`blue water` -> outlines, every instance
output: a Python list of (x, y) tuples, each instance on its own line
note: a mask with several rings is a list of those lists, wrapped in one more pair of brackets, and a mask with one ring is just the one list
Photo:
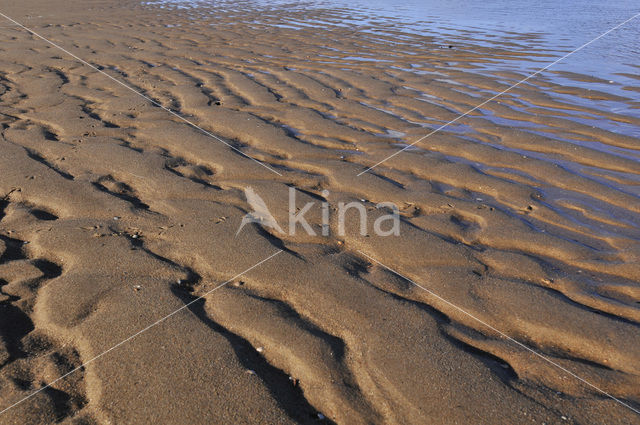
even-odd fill
[[(532, 57), (509, 61), (507, 68), (498, 66), (494, 70), (512, 69), (527, 72), (534, 72), (558, 58), (590, 41), (640, 12), (640, 1), (624, 0), (613, 2), (590, 0), (557, 1), (545, 0), (451, 0), (447, 1), (425, 0), (319, 0), (307, 1), (273, 0), (152, 0), (145, 3), (171, 7), (207, 10), (209, 18), (219, 10), (254, 13), (258, 10), (263, 18), (278, 18), (277, 22), (270, 20), (270, 24), (290, 28), (307, 28), (320, 25), (348, 27), (370, 33), (392, 30), (395, 37), (403, 38), (397, 31), (413, 35), (437, 36), (445, 43), (499, 47), (504, 42), (504, 48), (512, 51), (546, 53), (546, 57)], [(589, 88), (623, 96), (638, 101), (638, 92), (627, 90), (625, 86), (639, 86), (640, 80), (623, 74), (640, 75), (640, 15), (628, 23), (597, 40), (550, 69), (579, 73), (604, 79), (603, 84), (589, 83)], [(577, 85), (575, 81), (557, 75), (556, 82)], [(313, 19), (315, 11), (322, 11), (326, 21)], [(293, 15), (290, 20), (282, 19), (289, 14)], [(640, 113), (632, 108), (630, 112), (636, 115)], [(307, 11), (310, 20), (304, 20)]]

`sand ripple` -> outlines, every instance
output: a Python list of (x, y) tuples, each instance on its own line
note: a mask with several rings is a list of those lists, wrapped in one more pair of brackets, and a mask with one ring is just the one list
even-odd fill
[[(640, 152), (637, 86), (625, 87), (628, 97), (606, 90), (607, 82), (579, 75), (541, 74), (364, 174), (359, 173), (527, 76), (514, 68), (524, 60), (544, 64), (553, 57), (530, 37), (505, 34), (498, 40), (475, 44), (473, 37), (422, 36), (386, 26), (357, 30), (341, 24), (333, 11), (293, 12), (285, 26), (282, 15), (219, 11), (193, 20), (193, 9), (176, 11), (138, 6), (134, 11), (96, 2), (92, 16), (81, 10), (28, 19), (15, 10), (15, 17), (114, 77), (283, 174), (278, 176), (22, 30), (3, 26), (0, 62), (0, 249), (1, 319), (16, 325), (0, 332), (0, 399), (6, 406), (282, 247), (286, 252), (261, 268), (10, 412), (5, 417), (21, 423), (315, 423), (421, 423), (564, 423), (633, 423), (637, 415), (361, 256), (360, 249), (634, 407), (640, 403), (640, 283)], [(401, 237), (359, 236), (356, 225), (343, 237), (288, 236), (250, 225), (237, 237), (233, 236), (248, 208), (243, 189), (250, 186), (265, 200), (278, 223), (287, 223), (287, 187), (299, 188), (299, 202), (318, 200), (327, 189), (333, 202), (364, 199), (372, 211), (376, 202), (391, 201), (402, 207)], [(319, 210), (308, 220), (319, 227)]]

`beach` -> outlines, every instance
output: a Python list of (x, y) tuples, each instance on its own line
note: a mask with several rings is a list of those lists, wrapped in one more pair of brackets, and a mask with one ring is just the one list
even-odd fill
[(640, 16), (599, 39), (556, 66), (536, 72), (639, 13), (622, 7), (579, 37), (556, 42), (531, 28), (485, 30), (424, 19), (406, 23), (413, 10), (391, 14), (322, 3), (194, 2), (111, 0), (28, 0), (0, 5), (0, 424), (631, 424), (640, 422), (640, 52), (627, 41), (637, 40)]

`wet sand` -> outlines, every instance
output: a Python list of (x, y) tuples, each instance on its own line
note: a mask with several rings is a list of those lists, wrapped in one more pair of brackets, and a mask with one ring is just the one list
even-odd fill
[[(224, 141), (216, 140), (10, 22), (2, 22), (0, 56), (0, 411), (88, 361), (92, 362), (0, 415), (2, 424), (209, 424), (213, 423), (460, 424), (640, 423), (640, 321), (640, 122), (637, 96), (640, 84), (607, 87), (608, 80), (552, 70), (531, 79), (364, 174), (364, 170), (527, 76), (495, 65), (525, 60), (546, 65), (557, 57), (537, 46), (534, 34), (505, 34), (498, 40), (479, 43), (474, 37), (425, 36), (385, 25), (360, 31), (340, 24), (342, 11), (177, 10), (124, 1), (28, 1), (2, 6), (2, 12)], [(288, 188), (297, 188), (297, 203), (316, 202), (306, 218), (319, 235), (287, 234), (254, 223), (235, 233), (250, 207), (244, 194), (248, 186), (261, 196), (280, 225), (288, 222)], [(361, 236), (356, 216), (344, 235), (338, 235), (334, 213), (329, 237), (320, 236), (322, 202), (364, 202), (369, 212), (369, 234)], [(400, 236), (381, 237), (371, 230), (378, 202), (393, 202), (401, 208)], [(93, 361), (94, 357), (230, 279), (230, 283)], [(432, 292), (425, 291), (375, 262), (371, 257)], [(237, 278), (239, 274), (280, 250), (284, 252)]]

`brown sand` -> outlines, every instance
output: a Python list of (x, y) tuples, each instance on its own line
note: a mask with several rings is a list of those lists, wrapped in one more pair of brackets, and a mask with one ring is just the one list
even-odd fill
[[(629, 99), (580, 88), (589, 77), (566, 74), (577, 82), (569, 88), (541, 75), (358, 178), (361, 171), (525, 76), (511, 72), (481, 74), (482, 64), (524, 57), (518, 37), (502, 40), (503, 47), (443, 48), (435, 39), (414, 35), (375, 35), (338, 27), (285, 28), (254, 22), (252, 11), (218, 12), (206, 19), (190, 20), (190, 12), (145, 7), (125, 1), (24, 0), (0, 10), (278, 171), (281, 177), (183, 122), (6, 20), (0, 28), (0, 285), (0, 409), (4, 409), (282, 248), (280, 255), (0, 415), (1, 424), (221, 424), (260, 423), (417, 424), (640, 423), (639, 415), (367, 258), (368, 254), (637, 410), (640, 406), (640, 229), (640, 140), (602, 128), (604, 120), (640, 126), (640, 119), (590, 106), (590, 99), (604, 99), (638, 106)], [(253, 224), (234, 235), (249, 206), (242, 190), (250, 186), (266, 201), (279, 224), (287, 223), (287, 186), (298, 187), (298, 202), (314, 201), (329, 189), (331, 202), (365, 199), (373, 216), (375, 202), (392, 201), (402, 207), (401, 237), (359, 236), (355, 224), (344, 237), (332, 236), (285, 235)], [(260, 19), (282, 24), (286, 18), (274, 12)], [(552, 94), (569, 93), (583, 102), (560, 101)], [(317, 207), (308, 217), (318, 230), (321, 216)], [(551, 57), (535, 51), (527, 55), (544, 63)], [(286, 19), (308, 20), (315, 17), (291, 12)], [(389, 61), (366, 62), (353, 56)]]

